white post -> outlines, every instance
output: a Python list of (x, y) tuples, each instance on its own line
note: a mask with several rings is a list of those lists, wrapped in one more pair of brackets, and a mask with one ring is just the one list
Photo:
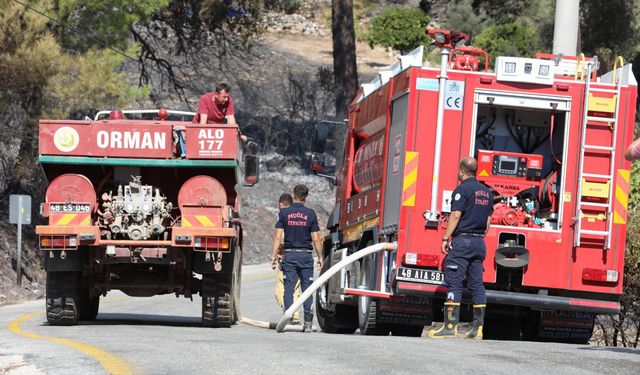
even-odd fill
[(425, 213), (425, 219), (429, 222), (437, 224), (438, 218), (438, 213), (437, 209), (438, 197), (439, 177), (441, 156), (444, 109), (444, 105), (446, 85), (448, 79), (447, 72), (449, 61), (450, 50), (447, 48), (441, 48), (441, 62), (439, 80), (439, 92), (437, 114), (437, 118), (434, 155), (430, 210)]
[(22, 204), (23, 198), (21, 194), (18, 199), (18, 213), (17, 236), (17, 265), (16, 269), (17, 279), (17, 285), (21, 287), (21, 279), (22, 275), (21, 268), (21, 242), (22, 232), (23, 212), (23, 208)]
[(579, 0), (556, 0), (553, 47), (553, 54), (557, 55), (561, 53), (566, 55), (577, 56), (578, 42), (579, 20)]

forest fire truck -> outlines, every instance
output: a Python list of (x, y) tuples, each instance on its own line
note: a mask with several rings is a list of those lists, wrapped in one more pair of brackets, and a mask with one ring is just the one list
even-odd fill
[(202, 323), (206, 326), (229, 326), (238, 319), (236, 307), (239, 298), (242, 251), (242, 228), (238, 212), (238, 195), (235, 187), (240, 181), (240, 168), (245, 167), (244, 184), (257, 183), (257, 158), (253, 152), (255, 144), (244, 145), (250, 149), (242, 158), (238, 127), (224, 124), (202, 125), (190, 123), (194, 113), (160, 110), (151, 111), (115, 111), (99, 114), (95, 121), (41, 120), (39, 127), (39, 161), (49, 182), (41, 209), (49, 223), (36, 227), (40, 249), (44, 251), (46, 279), (46, 310), (48, 322), (53, 325), (73, 325), (79, 320), (94, 320), (98, 313), (100, 296), (116, 288), (131, 296), (149, 296), (172, 293), (190, 298), (199, 292), (202, 297)]
[(444, 30), (429, 30), (441, 50), (441, 68), (422, 67), (422, 48), (410, 53), (370, 83), (364, 84), (350, 107), (344, 142), (331, 136), (336, 124), (317, 125), (311, 165), (317, 171), (324, 169), (328, 144), (345, 144), (337, 162), (337, 203), (326, 225), (330, 232), (325, 242), (326, 268), (372, 243), (397, 241), (397, 251), (367, 257), (333, 277), (316, 295), (319, 322), (325, 332), (352, 332), (359, 327), (363, 334), (419, 334), (430, 310), (419, 306), (431, 305), (436, 320), (446, 294), (441, 243), (451, 206), (451, 194), (457, 185), (457, 170), (460, 159), (471, 155), (479, 160), (477, 179), (492, 189), (497, 197), (488, 234), (484, 278), (488, 301), (485, 337), (504, 337), (584, 343), (591, 337), (595, 314), (619, 313), (622, 288), (630, 165), (620, 152), (632, 141), (637, 85), (630, 66), (617, 61), (612, 72), (597, 77), (598, 59), (538, 54), (535, 58), (496, 57), (495, 72), (477, 71), (480, 64), (488, 65), (488, 58), (483, 50), (461, 46), (469, 38), (463, 34)]

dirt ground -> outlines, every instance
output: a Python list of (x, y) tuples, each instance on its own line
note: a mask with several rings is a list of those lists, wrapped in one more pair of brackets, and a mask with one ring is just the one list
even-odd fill
[[(327, 65), (332, 66), (333, 62), (332, 47), (332, 42), (331, 37), (312, 37), (298, 34), (280, 33), (266, 35), (265, 40), (273, 45), (273, 47), (282, 51), (302, 56), (321, 65)], [(361, 77), (370, 77), (375, 75), (381, 70), (385, 70), (397, 61), (398, 53), (391, 51), (387, 51), (382, 48), (377, 46), (372, 49), (367, 43), (358, 42), (356, 46), (356, 54), (357, 58), (358, 72)]]

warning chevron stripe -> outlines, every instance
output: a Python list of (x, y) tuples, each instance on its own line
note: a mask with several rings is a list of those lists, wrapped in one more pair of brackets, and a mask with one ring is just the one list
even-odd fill
[(417, 190), (418, 162), (419, 164), (419, 153), (410, 151), (405, 152), (404, 175), (403, 183), (402, 206), (415, 206), (415, 202)]
[(615, 194), (614, 210), (613, 214), (614, 218), (614, 224), (626, 224), (628, 203), (628, 198), (630, 186), (630, 170), (620, 169), (617, 172), (617, 177), (616, 181)]
[(212, 228), (220, 227), (220, 218), (215, 216), (216, 215), (211, 216), (205, 215), (183, 215), (182, 220), (182, 227)]
[(77, 213), (70, 213), (66, 214), (51, 214), (49, 220), (50, 225), (59, 226), (91, 226), (91, 219), (90, 214), (86, 213), (79, 214)]

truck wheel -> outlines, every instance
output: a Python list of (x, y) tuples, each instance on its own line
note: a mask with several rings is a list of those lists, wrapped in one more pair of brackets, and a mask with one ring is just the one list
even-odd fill
[[(346, 334), (353, 334), (358, 327), (357, 312), (355, 306), (339, 305), (329, 302), (328, 298), (329, 290), (328, 292), (329, 284), (327, 281), (316, 293), (316, 307), (318, 323), (323, 332), (327, 333)], [(330, 261), (329, 257), (326, 257), (321, 270), (321, 275), (328, 270)]]
[(47, 320), (50, 325), (66, 326), (75, 325), (78, 321), (79, 317), (78, 302), (78, 272), (47, 272), (46, 279), (46, 310)]
[(99, 308), (100, 296), (98, 295), (91, 298), (89, 296), (89, 291), (85, 289), (79, 291), (78, 311), (79, 309), (79, 320), (84, 321), (91, 321), (95, 320), (98, 314)]
[(394, 336), (418, 337), (421, 337), (425, 326), (408, 325), (398, 324), (394, 324), (391, 328), (391, 334)]
[(229, 278), (216, 275), (204, 274), (202, 281), (202, 325), (208, 327), (230, 327), (232, 323), (233, 300), (230, 285), (230, 280), (224, 280)]
[[(362, 335), (380, 335), (384, 336), (389, 335), (390, 329), (391, 327), (387, 324), (378, 322), (378, 300), (368, 296), (359, 296), (358, 301), (358, 308), (359, 328)], [(360, 269), (359, 276), (360, 280), (359, 287), (369, 290), (372, 287), (374, 254), (364, 258)], [(370, 242), (367, 246), (371, 244)]]
[(389, 335), (391, 327), (389, 325), (378, 322), (377, 316), (378, 300), (365, 296), (360, 296), (358, 300), (359, 322), (359, 328), (362, 335), (372, 335), (385, 336)]

